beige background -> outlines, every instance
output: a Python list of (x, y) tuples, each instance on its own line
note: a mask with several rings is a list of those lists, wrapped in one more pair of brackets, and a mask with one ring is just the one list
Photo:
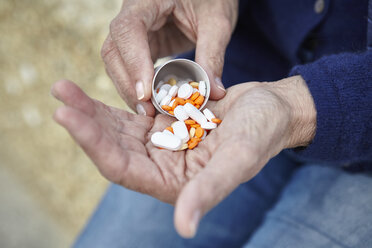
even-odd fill
[(108, 184), (99, 174), (91, 162), (73, 141), (66, 131), (55, 124), (51, 117), (54, 111), (61, 104), (51, 97), (50, 88), (53, 82), (61, 78), (68, 78), (78, 83), (89, 95), (107, 103), (122, 108), (126, 107), (116, 92), (105, 72), (100, 56), (100, 48), (107, 33), (109, 24), (120, 8), (120, 0), (101, 0), (97, 1), (83, 0), (1, 0), (0, 5), (0, 76), (1, 80), (0, 101), (0, 247), (67, 247), (71, 244), (98, 202)]

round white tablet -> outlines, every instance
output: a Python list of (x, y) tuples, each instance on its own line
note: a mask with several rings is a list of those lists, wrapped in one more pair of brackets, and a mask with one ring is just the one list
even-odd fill
[(191, 96), (193, 92), (193, 87), (188, 84), (184, 84), (180, 86), (178, 90), (178, 97), (185, 99), (187, 99)]
[(165, 91), (167, 90), (161, 89), (157, 95), (156, 93), (155, 99), (157, 103), (160, 103), (167, 94), (169, 92)]
[(199, 84), (198, 89), (201, 95), (204, 96), (206, 95), (207, 90), (205, 81), (200, 81)]
[(163, 89), (167, 91), (168, 92), (172, 86), (171, 85), (166, 83), (167, 84), (163, 84), (160, 88), (160, 90)]
[(160, 106), (167, 105), (171, 102), (171, 96), (167, 95), (161, 100), (160, 105)]
[(178, 105), (174, 110), (174, 116), (180, 121), (184, 121), (188, 119), (189, 117), (189, 116), (182, 105)]
[(175, 97), (177, 95), (178, 89), (179, 87), (176, 85), (173, 86), (169, 89), (168, 94), (169, 95), (172, 97)]

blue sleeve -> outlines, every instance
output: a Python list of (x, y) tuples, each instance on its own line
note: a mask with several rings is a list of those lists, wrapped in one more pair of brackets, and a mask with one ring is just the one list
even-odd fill
[(351, 164), (366, 161), (372, 161), (372, 51), (368, 51), (361, 53), (346, 53), (324, 57), (312, 63), (303, 65), (295, 66), (290, 73), (290, 75), (301, 75), (306, 82), (313, 97), (315, 103), (317, 114), (317, 125), (315, 138), (309, 146), (301, 148), (292, 149), (291, 153), (294, 153), (301, 158), (319, 161)]

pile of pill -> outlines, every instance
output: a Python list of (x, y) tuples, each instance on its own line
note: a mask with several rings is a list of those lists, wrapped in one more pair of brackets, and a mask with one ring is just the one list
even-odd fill
[(160, 104), (161, 108), (179, 120), (173, 123), (162, 132), (155, 132), (151, 137), (151, 142), (157, 147), (175, 151), (195, 148), (206, 136), (209, 131), (217, 127), (217, 124), (221, 123), (220, 119), (216, 118), (212, 111), (206, 108), (202, 112), (198, 109), (202, 106), (207, 89), (204, 81), (194, 82), (196, 81), (181, 81), (177, 82), (174, 78), (170, 78), (167, 83), (161, 83), (156, 90), (155, 100)]
[(180, 80), (177, 82), (174, 78), (170, 78), (166, 83), (162, 82), (159, 82), (156, 92), (155, 100), (161, 107), (165, 111), (174, 116), (176, 107), (180, 105), (182, 106), (188, 103), (193, 105), (199, 109), (204, 102), (207, 89), (206, 83), (203, 81), (196, 82), (194, 81)]

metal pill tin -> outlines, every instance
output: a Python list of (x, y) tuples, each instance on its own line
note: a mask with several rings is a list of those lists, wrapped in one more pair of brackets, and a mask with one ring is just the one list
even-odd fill
[(164, 81), (171, 76), (174, 77), (177, 81), (180, 80), (190, 79), (197, 82), (200, 81), (205, 81), (207, 90), (206, 92), (205, 99), (200, 109), (201, 110), (204, 108), (209, 98), (210, 92), (210, 82), (207, 74), (201, 66), (195, 62), (187, 59), (174, 59), (168, 61), (162, 65), (155, 68), (155, 72), (152, 83), (152, 93), (151, 100), (156, 109), (161, 113), (171, 116), (168, 112), (164, 111), (159, 104), (155, 100), (156, 91), (158, 84), (162, 81)]

